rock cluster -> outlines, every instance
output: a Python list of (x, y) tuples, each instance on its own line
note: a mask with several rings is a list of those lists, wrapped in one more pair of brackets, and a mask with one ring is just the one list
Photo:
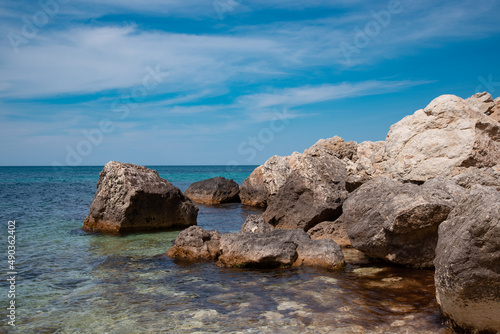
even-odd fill
[(220, 177), (213, 178), (193, 183), (183, 194), (195, 202), (199, 203), (212, 205), (216, 204), (240, 202), (239, 193), (239, 186), (235, 181)]
[(217, 260), (218, 266), (229, 267), (271, 268), (282, 267), (311, 266), (329, 269), (340, 269), (344, 264), (344, 259), (341, 247), (332, 240), (312, 240), (309, 235), (302, 230), (296, 229), (285, 230), (275, 228), (268, 224), (259, 216), (251, 215), (237, 234), (229, 233), (220, 235), (215, 231), (206, 231), (197, 226), (193, 226), (181, 232), (175, 241), (175, 245), (168, 251), (167, 255), (175, 259), (204, 260)]
[(500, 173), (500, 97), (495, 100), (487, 93), (479, 93), (465, 100), (453, 95), (444, 95), (435, 99), (426, 107), (403, 119), (392, 126), (384, 142), (345, 142), (339, 137), (321, 140), (301, 154), (296, 152), (287, 157), (273, 157), (253, 172), (240, 188), (245, 195), (244, 204), (265, 206), (264, 222), (279, 228), (304, 230), (314, 239), (333, 240), (345, 246), (350, 244), (367, 255), (397, 264), (419, 268), (436, 267), (436, 286), (439, 305), (456, 331), (491, 333), (500, 332), (500, 258), (499, 205)]
[(344, 257), (340, 245), (353, 247), (370, 257), (414, 268), (434, 268), (438, 304), (456, 332), (500, 333), (500, 122), (500, 99), (493, 100), (489, 93), (479, 93), (465, 100), (453, 95), (443, 95), (433, 100), (429, 105), (391, 126), (385, 141), (354, 143), (335, 137), (321, 140), (303, 152), (284, 157), (274, 156), (253, 171), (240, 187), (233, 181), (217, 178), (195, 183), (184, 194), (155, 172), (144, 167), (114, 162), (107, 164), (101, 173), (95, 198), (84, 224), (85, 229), (117, 232), (190, 226), (196, 224), (197, 208), (188, 197), (198, 202), (212, 204), (236, 201), (238, 197), (244, 205), (265, 207), (263, 216), (250, 216), (237, 234), (230, 233), (222, 234), (193, 226), (180, 233), (167, 255), (177, 259), (217, 261), (218, 265), (226, 267), (256, 267), (263, 268), (309, 266), (337, 269), (344, 265)]
[[(479, 93), (466, 100), (452, 95), (444, 95), (435, 99), (426, 107), (403, 119), (392, 126), (385, 141), (356, 143), (345, 142), (340, 136), (321, 140), (303, 153), (294, 152), (291, 156), (282, 157), (274, 156), (256, 169), (243, 183), (240, 188), (243, 204), (271, 207), (275, 198), (288, 197), (283, 193), (291, 191), (281, 189), (300, 177), (311, 179), (307, 161), (314, 163), (313, 172), (328, 169), (332, 159), (319, 158), (315, 155), (335, 157), (346, 167), (346, 178), (341, 171), (336, 178), (344, 178), (340, 183), (345, 183), (345, 190), (351, 192), (374, 177), (383, 175), (404, 182), (422, 183), (438, 176), (455, 178), (456, 182), (467, 187), (477, 183), (489, 186), (499, 187), (500, 135), (500, 125), (497, 120), (500, 115), (500, 98), (493, 100), (489, 93)], [(294, 193), (294, 188), (300, 189), (300, 184), (294, 187), (288, 185)], [(312, 176), (321, 185), (324, 181)], [(271, 212), (264, 217), (271, 217), (275, 215)], [(296, 199), (291, 196), (290, 201)], [(315, 225), (314, 221), (308, 225)], [(334, 167), (340, 170), (344, 168)]]
[(113, 233), (118, 233), (142, 231), (172, 229), (180, 229), (196, 224), (198, 209), (191, 200), (185, 197), (180, 190), (166, 180), (159, 177), (158, 173), (145, 167), (126, 163), (111, 161), (101, 170), (96, 192), (89, 213), (84, 222), (83, 230)]

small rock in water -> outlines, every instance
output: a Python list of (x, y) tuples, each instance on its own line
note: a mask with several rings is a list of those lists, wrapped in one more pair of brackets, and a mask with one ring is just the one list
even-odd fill
[(212, 205), (215, 204), (227, 203), (240, 202), (239, 193), (239, 186), (235, 181), (220, 177), (213, 178), (193, 183), (189, 187), (183, 194), (192, 200), (199, 203)]

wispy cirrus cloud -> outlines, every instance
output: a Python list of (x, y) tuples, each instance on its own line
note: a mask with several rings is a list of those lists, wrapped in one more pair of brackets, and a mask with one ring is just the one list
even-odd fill
[(421, 81), (367, 81), (356, 83), (327, 84), (316, 86), (307, 86), (292, 88), (288, 88), (277, 90), (271, 93), (260, 93), (244, 96), (238, 99), (238, 104), (247, 108), (265, 108), (281, 106), (294, 107), (334, 100), (378, 94), (381, 94), (393, 92), (419, 85), (430, 83), (430, 81), (419, 80)]

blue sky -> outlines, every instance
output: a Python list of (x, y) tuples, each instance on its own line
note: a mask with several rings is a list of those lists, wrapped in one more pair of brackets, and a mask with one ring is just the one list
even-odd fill
[(78, 0), (0, 1), (0, 165), (102, 165), (111, 160), (149, 165), (210, 164), (260, 164), (274, 154), (285, 155), (304, 150), (319, 139), (338, 135), (349, 141), (383, 140), (392, 124), (426, 105), (440, 94), (453, 94), (466, 98), (478, 91), (488, 91), (495, 97), (500, 96), (500, 46), (500, 1), (382, 1), (188, 0), (158, 1)]

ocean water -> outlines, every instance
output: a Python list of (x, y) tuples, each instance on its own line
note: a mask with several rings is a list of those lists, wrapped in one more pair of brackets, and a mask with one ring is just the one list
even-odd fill
[[(1, 254), (5, 257), (1, 262), (2, 278), (8, 273), (7, 252), (8, 220), (16, 220), (16, 285), (16, 327), (7, 324), (9, 285), (5, 277), (1, 283), (1, 302), (0, 333), (449, 333), (443, 324), (435, 299), (432, 271), (404, 269), (366, 261), (353, 251), (347, 251), (346, 255), (350, 260), (345, 270), (336, 272), (307, 268), (268, 270), (225, 269), (217, 267), (212, 263), (188, 263), (175, 261), (165, 256), (179, 232), (165, 232), (112, 236), (84, 233), (81, 229), (93, 197), (101, 167), (0, 167)], [(231, 169), (225, 166), (149, 166), (184, 191), (191, 183), (216, 176), (231, 178), (240, 184), (256, 166), (241, 166)], [(214, 206), (200, 206), (198, 224), (204, 228), (230, 232), (238, 230), (248, 214), (258, 213), (262, 210), (235, 204)]]

